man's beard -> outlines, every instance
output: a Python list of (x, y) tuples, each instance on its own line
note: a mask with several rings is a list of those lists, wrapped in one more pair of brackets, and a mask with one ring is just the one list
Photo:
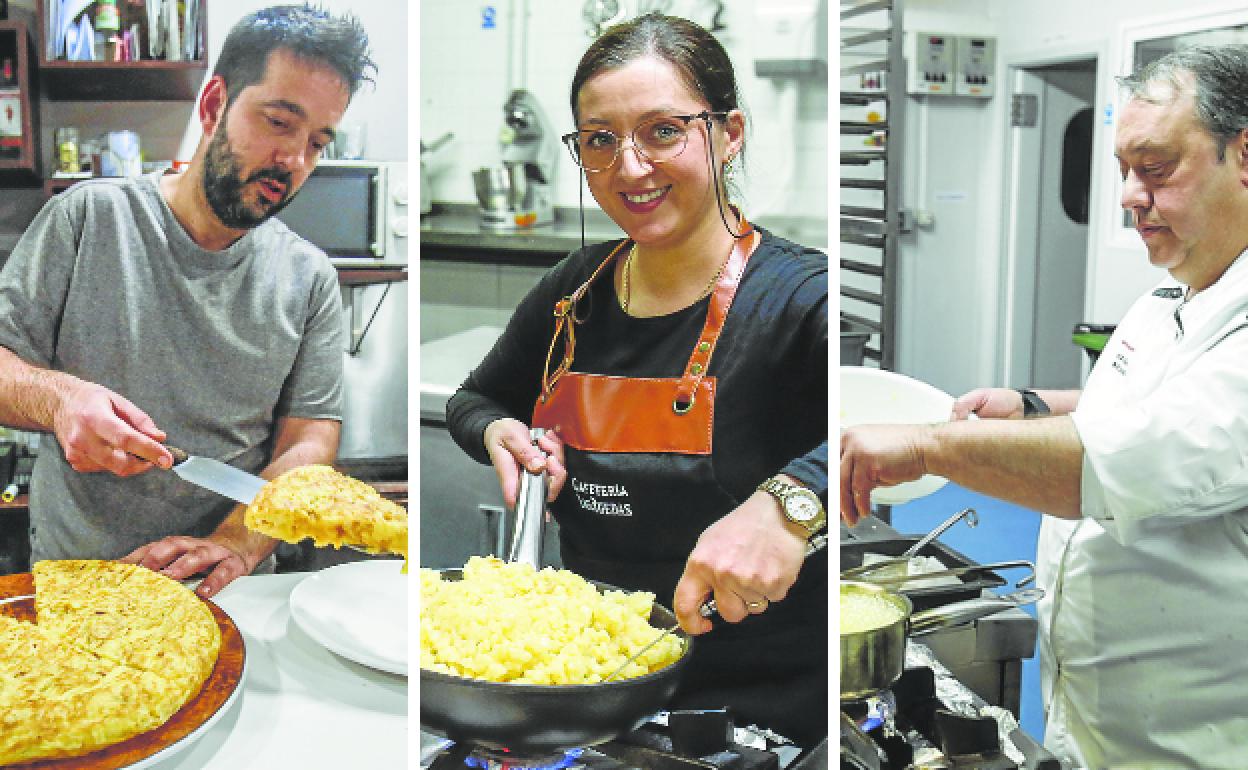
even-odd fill
[[(294, 192), (291, 188), (291, 173), (278, 167), (271, 167), (258, 170), (246, 178), (242, 178), (242, 167), (231, 148), (224, 122), (211, 140), (206, 153), (202, 182), (204, 192), (208, 202), (217, 218), (229, 228), (244, 229), (255, 227), (281, 211), (292, 200)], [(256, 203), (248, 204), (243, 197), (244, 188), (252, 182), (261, 179), (269, 179), (282, 184), (286, 192), (280, 200), (271, 204), (261, 198)]]

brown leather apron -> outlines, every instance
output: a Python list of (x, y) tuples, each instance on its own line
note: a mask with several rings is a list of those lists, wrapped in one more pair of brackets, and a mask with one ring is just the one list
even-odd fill
[[(762, 238), (756, 230), (736, 244), (711, 295), (704, 325), (680, 377), (623, 377), (571, 371), (575, 345), (576, 305), (592, 284), (632, 243), (626, 240), (613, 249), (585, 283), (555, 306), (557, 322), (531, 425), (556, 431), (563, 441), (568, 478), (558, 499), (550, 507), (560, 526), (561, 554), (565, 567), (586, 577), (631, 590), (651, 590), (662, 605), (671, 606), (674, 589), (698, 537), (709, 525), (742, 504), (719, 485), (712, 464), (716, 379), (706, 373), (747, 262)], [(827, 598), (826, 589), (805, 598), (793, 596), (736, 625), (718, 621), (713, 631), (698, 638), (674, 705), (682, 707), (729, 707), (738, 718), (806, 738), (826, 732), (827, 651), (812, 643), (812, 625), (826, 624)], [(563, 353), (553, 373), (550, 365), (561, 342)], [(811, 697), (794, 696), (803, 687)]]

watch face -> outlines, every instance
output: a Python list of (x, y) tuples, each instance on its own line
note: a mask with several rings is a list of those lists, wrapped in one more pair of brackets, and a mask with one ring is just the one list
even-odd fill
[(819, 504), (804, 496), (792, 495), (786, 501), (786, 510), (793, 519), (800, 522), (805, 522), (813, 520), (818, 514), (819, 510)]

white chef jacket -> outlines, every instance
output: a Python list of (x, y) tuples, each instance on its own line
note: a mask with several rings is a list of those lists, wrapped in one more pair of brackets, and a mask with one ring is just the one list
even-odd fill
[(1085, 768), (1248, 768), (1248, 258), (1243, 253), (1215, 284), (1185, 302), (1185, 287), (1169, 278), (1133, 305), (1103, 350), (1072, 417), (1085, 449), (1081, 493), (1083, 519), (1074, 522), (1044, 516), (1038, 546), (1038, 579), (1047, 596), (1038, 604), (1043, 697), (1048, 715), (1046, 747)]

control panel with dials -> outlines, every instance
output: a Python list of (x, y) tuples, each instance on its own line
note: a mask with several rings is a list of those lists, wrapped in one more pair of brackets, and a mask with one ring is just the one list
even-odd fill
[(907, 89), (911, 94), (958, 95), (985, 98), (991, 97), (995, 90), (996, 38), (984, 36), (964, 36), (916, 31), (906, 35), (907, 75)]

